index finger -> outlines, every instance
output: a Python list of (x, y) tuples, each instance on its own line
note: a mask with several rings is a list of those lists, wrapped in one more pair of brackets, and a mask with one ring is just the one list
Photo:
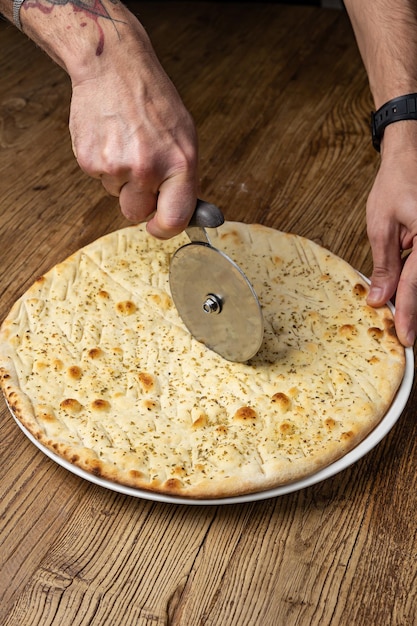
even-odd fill
[(417, 250), (414, 246), (413, 250), (409, 255), (403, 267), (397, 289), (395, 304), (396, 302), (395, 321), (396, 331), (399, 339), (404, 346), (413, 346), (417, 333)]

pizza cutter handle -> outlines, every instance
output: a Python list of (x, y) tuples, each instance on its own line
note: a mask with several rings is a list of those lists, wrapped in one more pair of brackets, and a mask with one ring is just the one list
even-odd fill
[(224, 217), (220, 208), (215, 205), (199, 199), (198, 198), (196, 207), (193, 215), (191, 218), (189, 225), (192, 226), (212, 228), (216, 228), (224, 223)]
[(192, 242), (202, 242), (210, 244), (205, 228), (216, 228), (220, 226), (224, 223), (224, 217), (222, 211), (215, 205), (199, 199), (198, 198), (196, 207), (188, 226), (186, 229), (186, 233)]

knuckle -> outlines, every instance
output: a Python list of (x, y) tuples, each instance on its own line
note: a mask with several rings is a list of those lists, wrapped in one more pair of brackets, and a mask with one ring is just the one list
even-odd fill
[(166, 226), (167, 230), (176, 231), (181, 231), (187, 227), (189, 220), (187, 216), (178, 216), (173, 219), (169, 220), (169, 218), (166, 222)]
[(161, 227), (165, 230), (170, 232), (183, 230), (187, 225), (189, 220), (187, 215), (177, 212), (169, 212), (168, 214), (164, 214), (159, 216), (159, 223)]
[(79, 165), (82, 170), (89, 174), (95, 174), (95, 164), (93, 159), (91, 155), (91, 152), (82, 145), (78, 145), (74, 151), (77, 161)]
[(372, 274), (373, 278), (380, 281), (385, 280), (391, 277), (392, 273), (392, 269), (389, 268), (385, 266), (379, 265), (374, 265)]
[(383, 223), (380, 220), (380, 222), (367, 223), (367, 235), (372, 247), (384, 245), (384, 246), (394, 239), (393, 235), (389, 230), (385, 228)]

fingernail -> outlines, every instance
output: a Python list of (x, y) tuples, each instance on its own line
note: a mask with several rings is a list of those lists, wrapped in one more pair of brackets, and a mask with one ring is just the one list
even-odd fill
[(409, 347), (413, 346), (415, 341), (416, 335), (414, 330), (410, 330), (407, 335), (406, 338), (406, 343)]
[(377, 302), (381, 301), (382, 296), (383, 292), (382, 288), (378, 287), (371, 287), (369, 292), (368, 299), (372, 301)]

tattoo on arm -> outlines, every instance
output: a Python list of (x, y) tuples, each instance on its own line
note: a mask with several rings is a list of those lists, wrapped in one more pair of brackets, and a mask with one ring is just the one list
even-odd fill
[[(56, 6), (71, 5), (75, 12), (83, 13), (87, 18), (91, 19), (95, 22), (99, 32), (99, 39), (96, 51), (96, 56), (100, 56), (104, 48), (104, 33), (98, 20), (101, 18), (111, 21), (116, 31), (118, 36), (120, 36), (117, 27), (117, 23), (124, 23), (120, 20), (117, 20), (111, 16), (107, 9), (103, 0), (26, 0), (22, 6), (26, 10), (36, 8), (45, 14), (50, 14)], [(119, 0), (108, 0), (111, 4), (116, 5), (120, 4)], [(81, 27), (85, 27), (87, 23), (81, 22)]]

